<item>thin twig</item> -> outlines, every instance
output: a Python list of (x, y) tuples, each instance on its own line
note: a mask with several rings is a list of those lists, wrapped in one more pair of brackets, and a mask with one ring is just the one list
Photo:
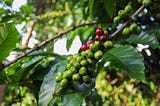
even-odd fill
[(34, 19), (33, 21), (32, 19), (30, 22), (30, 28), (27, 34), (28, 36), (26, 40), (25, 45), (27, 48), (30, 38), (32, 37), (32, 33), (35, 23)]
[[(65, 34), (66, 34), (74, 30), (79, 27), (87, 26), (95, 24), (99, 24), (99, 22), (91, 22), (93, 23), (82, 24), (76, 25), (74, 26), (70, 29), (66, 31), (65, 31), (53, 36), (54, 37), (45, 40), (35, 47), (27, 51), (26, 51), (15, 59), (5, 64), (2, 65), (4, 66), (0, 68), (0, 72), (1, 71), (5, 68), (16, 62), (22, 58), (26, 56), (34, 51), (47, 44), (53, 40), (64, 35)], [(130, 19), (123, 24), (120, 28), (116, 30), (113, 34), (109, 35), (111, 39), (113, 37), (123, 30), (129, 23), (131, 21), (135, 19), (135, 15), (136, 17), (144, 8), (143, 4), (138, 10), (137, 8), (137, 11), (133, 13), (130, 17)]]

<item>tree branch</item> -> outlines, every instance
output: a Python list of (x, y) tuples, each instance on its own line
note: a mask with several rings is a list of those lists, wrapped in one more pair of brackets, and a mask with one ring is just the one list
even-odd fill
[[(68, 33), (74, 30), (79, 27), (87, 26), (95, 24), (99, 24), (101, 22), (93, 22), (91, 23), (81, 24), (73, 26), (72, 28), (66, 31), (65, 31), (53, 36), (54, 37), (45, 40), (35, 47), (31, 49), (26, 51), (15, 59), (5, 64), (1, 64), (4, 66), (0, 67), (0, 71), (1, 71), (5, 68), (16, 62), (22, 58), (26, 56), (34, 51), (47, 44), (53, 40), (57, 38), (62, 36), (63, 35)], [(128, 25), (130, 21), (135, 20), (135, 16), (137, 16), (144, 8), (143, 4), (138, 10), (137, 8), (137, 11), (133, 13), (130, 17), (130, 19), (123, 24), (120, 28), (116, 30), (113, 34), (109, 35), (110, 37), (111, 38), (115, 36), (115, 35), (119, 33)]]

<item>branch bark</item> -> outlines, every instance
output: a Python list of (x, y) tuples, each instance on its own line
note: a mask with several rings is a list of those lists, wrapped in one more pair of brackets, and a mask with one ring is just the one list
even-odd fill
[[(4, 65), (0, 68), (0, 72), (1, 71), (5, 68), (16, 62), (22, 58), (26, 56), (34, 51), (47, 44), (53, 40), (57, 38), (62, 36), (63, 35), (68, 33), (74, 30), (79, 27), (87, 26), (95, 24), (99, 24), (99, 22), (93, 22), (91, 23), (81, 24), (73, 26), (73, 27), (66, 31), (65, 31), (53, 36), (54, 37), (45, 40), (35, 47), (31, 49), (26, 51), (15, 59), (5, 64), (1, 64)], [(124, 23), (120, 28), (116, 30), (113, 34), (109, 35), (110, 37), (111, 38), (112, 38), (123, 30), (129, 23), (130, 22), (133, 20), (135, 20), (135, 16), (137, 16), (144, 8), (143, 4), (138, 10), (131, 15), (129, 20)]]

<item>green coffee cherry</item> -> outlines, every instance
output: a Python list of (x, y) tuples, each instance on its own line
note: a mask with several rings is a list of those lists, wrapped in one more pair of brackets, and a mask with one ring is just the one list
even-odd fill
[(114, 24), (116, 24), (120, 22), (120, 16), (116, 16), (116, 18), (115, 16), (113, 20)]
[(103, 53), (101, 50), (99, 50), (95, 52), (94, 55), (95, 60), (96, 59), (100, 59), (102, 57)]
[(127, 27), (123, 29), (122, 34), (123, 35), (129, 35), (130, 33), (130, 31), (128, 27)]
[(76, 59), (77, 62), (79, 62), (83, 60), (84, 59), (83, 56), (78, 56)]
[(72, 71), (70, 70), (68, 70), (64, 72), (63, 76), (64, 80), (66, 78), (68, 78), (72, 76)]
[(88, 84), (92, 82), (92, 80), (90, 76), (86, 75), (87, 76), (82, 76), (82, 80), (86, 83)]
[(77, 71), (75, 67), (71, 67), (70, 69), (72, 73), (76, 73)]
[(142, 4), (143, 0), (138, 0), (138, 3)]
[(75, 81), (79, 81), (81, 78), (79, 73), (74, 74), (72, 76), (72, 80)]
[(129, 27), (130, 32), (135, 31), (137, 28), (137, 24), (136, 23), (132, 23)]
[(71, 61), (73, 57), (72, 56), (68, 56), (67, 59), (67, 61)]
[(131, 5), (129, 4), (125, 7), (124, 11), (127, 13), (131, 13), (132, 11), (133, 10)]
[(83, 66), (87, 66), (88, 65), (88, 61), (87, 60), (83, 60), (79, 63)]
[(69, 63), (66, 65), (66, 69), (70, 69), (72, 65)]
[(87, 58), (88, 63), (92, 65), (94, 65), (94, 63), (95, 63), (93, 59)]
[(140, 34), (142, 31), (141, 27), (139, 25), (136, 30), (137, 34)]
[(109, 48), (113, 46), (113, 43), (110, 41), (105, 41), (104, 46), (105, 48)]
[(94, 54), (92, 54), (94, 53), (90, 51), (92, 50), (87, 50), (86, 53), (88, 58), (92, 58)]
[(152, 1), (150, 0), (143, 0), (142, 4), (146, 7), (147, 7), (152, 4)]
[(63, 79), (60, 83), (61, 88), (62, 87), (66, 87), (68, 83), (68, 80), (67, 79)]
[(79, 71), (79, 74), (82, 75), (86, 75), (87, 74), (87, 70), (86, 67), (81, 67)]
[(55, 79), (56, 82), (60, 82), (62, 79), (62, 77), (60, 76), (56, 76)]
[(72, 65), (77, 69), (81, 68), (80, 67), (80, 63), (76, 62)]
[(90, 50), (93, 52), (97, 51), (99, 47), (100, 43), (99, 41), (95, 41), (94, 43), (90, 45)]
[(118, 16), (120, 16), (120, 18), (124, 18), (127, 14), (124, 10), (120, 10), (118, 13)]
[(62, 77), (63, 76), (63, 72), (59, 72), (58, 71), (57, 76), (61, 76)]

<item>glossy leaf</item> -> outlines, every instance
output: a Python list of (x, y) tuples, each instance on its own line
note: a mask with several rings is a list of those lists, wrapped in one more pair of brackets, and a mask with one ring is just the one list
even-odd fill
[(6, 24), (0, 24), (0, 52), (1, 50), (0, 55), (0, 61), (1, 61), (7, 57), (12, 50), (12, 49), (16, 47), (16, 43), (17, 43), (19, 39), (18, 32), (13, 23), (10, 23)]
[(111, 65), (112, 63), (115, 67), (120, 69), (120, 70), (125, 72), (132, 78), (138, 79), (144, 82), (146, 81), (145, 79), (144, 68), (143, 57), (140, 52), (139, 54), (138, 52), (135, 48), (129, 45), (124, 45), (126, 46), (121, 45), (117, 45), (111, 49), (104, 54), (103, 59), (107, 61), (111, 61)]
[(104, 6), (107, 12), (111, 18), (116, 14), (115, 0), (104, 0)]
[(152, 47), (153, 48), (155, 48), (160, 47), (159, 43), (155, 35), (155, 33), (151, 33), (143, 32), (139, 35), (131, 35), (127, 40), (128, 42), (133, 43), (138, 43), (148, 45)]
[(55, 65), (53, 65), (53, 66), (49, 72), (45, 77), (41, 86), (39, 94), (39, 100), (38, 102), (39, 106), (47, 106), (55, 100), (56, 102), (57, 98), (58, 97), (54, 97), (53, 94), (58, 87), (59, 89), (59, 87), (58, 83), (54, 80), (57, 72), (60, 71), (64, 71), (65, 69), (65, 67), (67, 63), (66, 61), (62, 61), (60, 62)]

